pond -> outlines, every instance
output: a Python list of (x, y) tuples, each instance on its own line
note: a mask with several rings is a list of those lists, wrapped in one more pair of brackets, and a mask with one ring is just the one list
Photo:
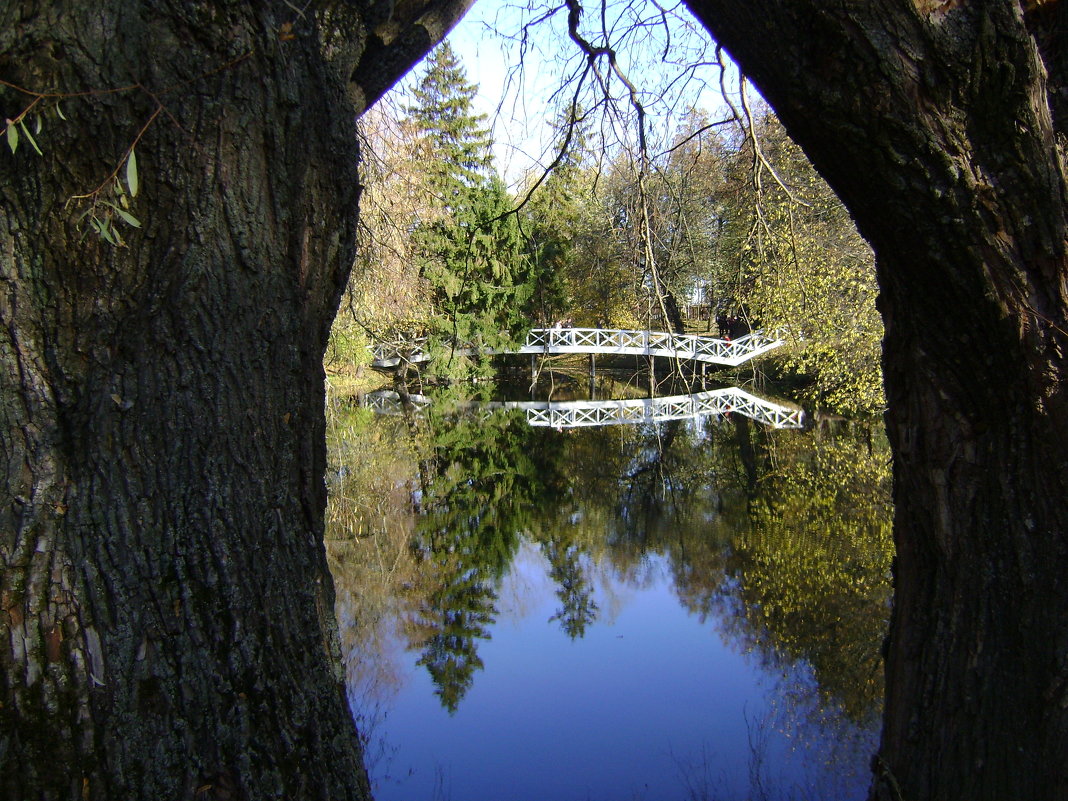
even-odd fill
[[(367, 744), (367, 761), (378, 801), (574, 801), (741, 799), (862, 799), (877, 738), (882, 676), (880, 649), (889, 609), (890, 509), (887, 449), (877, 426), (843, 422), (797, 430), (772, 428), (734, 412), (713, 412), (687, 418), (597, 426), (530, 425), (529, 409), (496, 407), (490, 397), (456, 389), (390, 408), (332, 404), (329, 542), (352, 708)], [(627, 394), (601, 385), (595, 394)]]

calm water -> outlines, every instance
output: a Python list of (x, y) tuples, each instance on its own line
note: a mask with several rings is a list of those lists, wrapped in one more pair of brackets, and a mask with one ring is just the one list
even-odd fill
[(368, 762), (379, 801), (476, 801), (752, 799), (862, 799), (876, 735), (881, 672), (878, 653), (888, 608), (889, 508), (885, 450), (868, 427), (807, 431), (771, 430), (737, 415), (647, 424), (577, 429), (531, 428), (522, 411), (490, 410), (457, 396), (436, 398), (416, 415), (375, 415), (366, 409), (338, 408), (332, 445), (331, 522), (329, 541), (353, 708), (368, 741)]

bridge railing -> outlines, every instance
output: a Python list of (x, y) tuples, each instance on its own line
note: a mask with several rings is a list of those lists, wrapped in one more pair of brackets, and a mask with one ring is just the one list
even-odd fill
[[(710, 415), (721, 416), (737, 413), (774, 428), (803, 428), (803, 410), (762, 399), (738, 388), (723, 388), (694, 394), (655, 398), (597, 401), (592, 400), (556, 402), (546, 401), (523, 401), (491, 402), (475, 405), (487, 409), (509, 408), (525, 410), (528, 425), (536, 427), (566, 428), (641, 423), (689, 419)], [(366, 395), (363, 403), (381, 414), (398, 415), (409, 411), (419, 415), (432, 403), (429, 397), (413, 394), (403, 399), (395, 391), (380, 391)]]
[(737, 413), (774, 428), (803, 428), (803, 410), (765, 400), (737, 388), (726, 388), (689, 395), (659, 398), (610, 401), (576, 401), (556, 403), (521, 403), (526, 410), (528, 423), (532, 426), (543, 426), (562, 428), (641, 423), (688, 419), (711, 415), (721, 417), (728, 414)]
[(425, 350), (428, 337), (418, 337), (410, 340), (400, 341), (386, 341), (376, 342), (367, 346), (371, 354), (373, 365), (381, 367), (393, 367), (403, 362), (414, 363), (424, 361), (429, 357)]
[(531, 329), (519, 353), (551, 352), (589, 352), (665, 356), (735, 365), (782, 344), (782, 339), (756, 331), (733, 340), (721, 339), (696, 335), (638, 330), (575, 328)]
[[(757, 331), (732, 340), (685, 334), (639, 330), (587, 328), (545, 328), (530, 330), (523, 345), (515, 349), (503, 350), (483, 349), (487, 353), (596, 353), (657, 356), (702, 361), (734, 366), (783, 344), (783, 339), (775, 335)], [(428, 360), (426, 336), (403, 342), (380, 342), (370, 346), (374, 367), (394, 367), (404, 362), (413, 363)]]
[(396, 416), (413, 413), (417, 416), (425, 412), (432, 404), (432, 399), (427, 396), (419, 394), (409, 394), (406, 399), (396, 392), (388, 390), (379, 390), (363, 396), (362, 405), (373, 410), (377, 414)]

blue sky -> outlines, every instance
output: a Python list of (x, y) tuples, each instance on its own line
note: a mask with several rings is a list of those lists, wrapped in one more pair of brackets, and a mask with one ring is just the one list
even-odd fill
[[(540, 0), (530, 0), (535, 10), (504, 0), (479, 0), (448, 38), (464, 65), (470, 80), (481, 88), (477, 108), (493, 122), (497, 168), (511, 184), (518, 183), (526, 169), (551, 162), (552, 131), (549, 122), (557, 115), (551, 100), (564, 78), (582, 62), (577, 48), (567, 37), (565, 13), (561, 10), (531, 33), (522, 56), (517, 36), (525, 19), (554, 7), (550, 2), (539, 6)], [(713, 59), (709, 39), (685, 11), (671, 21), (672, 48), (668, 60), (664, 60), (662, 25), (636, 26), (634, 21), (660, 17), (656, 7), (644, 0), (609, 0), (607, 19), (614, 30), (622, 67), (645, 94), (644, 101), (650, 114), (651, 138), (662, 141), (670, 138), (680, 115), (693, 106), (703, 107), (716, 119), (725, 115), (719, 90), (720, 68), (710, 63), (693, 71), (695, 80), (678, 91), (663, 90), (681, 71), (671, 60), (689, 62)], [(727, 81), (728, 89), (736, 92), (737, 81), (732, 65)], [(633, 136), (633, 130), (621, 125), (615, 136)]]
[(540, 26), (522, 54), (519, 42), (501, 35), (518, 35), (526, 13), (512, 4), (495, 0), (480, 0), (448, 38), (467, 70), (469, 79), (480, 86), (480, 111), (493, 121), (498, 169), (510, 179), (518, 178), (526, 168), (541, 161), (551, 143), (552, 136), (549, 124), (553, 114), (549, 106), (551, 94), (559, 87), (568, 58), (578, 56), (572, 44), (560, 38), (565, 34), (565, 18), (560, 14), (550, 23)]

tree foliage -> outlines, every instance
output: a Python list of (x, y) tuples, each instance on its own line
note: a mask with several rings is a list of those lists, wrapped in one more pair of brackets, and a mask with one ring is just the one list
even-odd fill
[(877, 291), (873, 256), (844, 207), (770, 112), (763, 112), (741, 146), (732, 153), (722, 197), (725, 208), (721, 250), (736, 275), (734, 298), (759, 327), (782, 331), (791, 343), (782, 367), (811, 381), (807, 394), (813, 406), (850, 414), (873, 414), (883, 407), (880, 361), (882, 323), (875, 305)]
[(412, 94), (413, 102), (406, 108), (407, 120), (416, 139), (416, 152), (426, 171), (425, 186), (433, 202), (416, 221), (412, 234), (416, 264), (431, 288), (437, 314), (436, 334), (466, 344), (496, 346), (526, 326), (532, 295), (532, 276), (513, 210), (513, 201), (492, 165), (492, 142), (483, 116), (473, 110), (477, 87), (467, 81), (465, 72), (446, 41), (433, 52)]
[(684, 117), (668, 150), (655, 164), (656, 168), (651, 184), (654, 247), (660, 275), (674, 296), (682, 301), (691, 298), (706, 307), (705, 331), (710, 330), (714, 310), (729, 308), (735, 301), (736, 275), (730, 270), (728, 254), (724, 253), (723, 227), (727, 220), (725, 184), (731, 169), (732, 144), (703, 110), (694, 109)]
[[(362, 127), (373, 156), (365, 162), (363, 174), (368, 185), (361, 231), (365, 245), (349, 295), (359, 326), (377, 340), (410, 339), (419, 335), (431, 334), (430, 350), (447, 355), (451, 347), (500, 347), (528, 328), (534, 308), (537, 279), (515, 212), (515, 201), (493, 166), (493, 141), (484, 116), (474, 110), (478, 86), (471, 82), (447, 41), (432, 52), (420, 74), (401, 98), (391, 98), (392, 110), (385, 114), (372, 114)], [(453, 376), (478, 367), (461, 354), (432, 362), (430, 370)], [(335, 341), (343, 336), (335, 329)]]
[(557, 294), (561, 315), (582, 324), (626, 327), (677, 326), (686, 304), (700, 312), (688, 325), (703, 333), (710, 333), (716, 313), (743, 316), (750, 325), (783, 332), (793, 346), (774, 357), (780, 373), (800, 379), (810, 405), (847, 414), (872, 414), (883, 408), (879, 351), (883, 327), (874, 303), (877, 291), (873, 258), (845, 209), (770, 112), (763, 109), (749, 125), (714, 124), (698, 109), (684, 118), (671, 143), (652, 163), (654, 169), (638, 192), (636, 165), (625, 151), (617, 152), (604, 167), (592, 161), (565, 157), (557, 169), (534, 193), (527, 208), (527, 222), (540, 264), (553, 270), (553, 280), (566, 291)]
[[(595, 201), (589, 176), (590, 155), (587, 150), (583, 121), (564, 114), (555, 123), (559, 151), (556, 165), (547, 176), (542, 173), (531, 173), (526, 183), (544, 179), (540, 186), (526, 193), (528, 197), (521, 211), (522, 227), (534, 273), (534, 288), (533, 307), (536, 321), (547, 326), (582, 307), (576, 299), (583, 287), (575, 283), (582, 249), (579, 243), (589, 235), (587, 230), (590, 217), (588, 206)], [(591, 319), (578, 319), (577, 324), (593, 323)]]

